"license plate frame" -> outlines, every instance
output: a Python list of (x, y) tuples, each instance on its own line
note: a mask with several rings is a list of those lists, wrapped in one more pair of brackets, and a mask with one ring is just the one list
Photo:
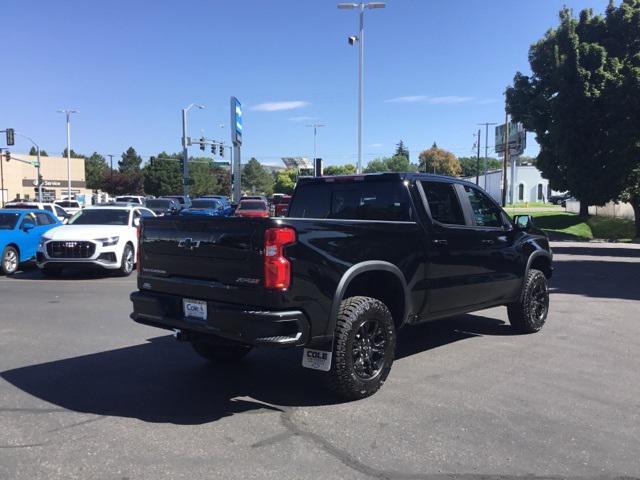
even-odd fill
[(182, 302), (183, 306), (183, 312), (185, 320), (203, 323), (207, 321), (207, 317), (208, 313), (207, 308), (207, 301), (183, 298)]

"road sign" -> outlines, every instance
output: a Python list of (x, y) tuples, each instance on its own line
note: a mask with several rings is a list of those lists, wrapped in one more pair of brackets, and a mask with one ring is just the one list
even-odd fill
[(235, 145), (242, 145), (242, 130), (243, 126), (242, 121), (242, 113), (241, 104), (236, 97), (231, 97), (231, 122), (232, 140)]
[(12, 146), (15, 144), (14, 135), (14, 129), (12, 128), (7, 128), (6, 131), (6, 143), (8, 146)]
[[(509, 124), (509, 137), (508, 141), (509, 145), (509, 151), (510, 155), (521, 155), (524, 151), (526, 147), (526, 132), (522, 124), (511, 121)], [(504, 132), (505, 128), (505, 124), (495, 126), (495, 152), (499, 154), (505, 152), (505, 136)]]
[(226, 167), (230, 167), (230, 162), (224, 162), (214, 161), (213, 164), (215, 166)]

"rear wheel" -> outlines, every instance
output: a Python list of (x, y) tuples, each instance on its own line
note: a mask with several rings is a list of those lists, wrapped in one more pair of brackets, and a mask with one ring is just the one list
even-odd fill
[(549, 297), (547, 280), (543, 272), (535, 269), (530, 269), (526, 276), (521, 297), (518, 302), (508, 305), (508, 318), (513, 328), (520, 333), (534, 333), (540, 330), (546, 322), (549, 308)]
[(195, 352), (202, 357), (212, 362), (233, 362), (238, 361), (248, 354), (251, 351), (252, 347), (248, 345), (236, 344), (232, 344), (197, 342), (192, 342), (191, 344)]
[(18, 268), (20, 259), (19, 258), (19, 254), (16, 248), (7, 245), (2, 254), (2, 262), (0, 268), (5, 275), (10, 275), (16, 272)]
[(128, 242), (124, 248), (121, 261), (121, 265), (117, 272), (122, 276), (127, 276), (131, 274), (134, 268), (135, 262), (133, 247)]
[(329, 373), (330, 385), (339, 395), (349, 399), (360, 399), (372, 395), (382, 386), (388, 375), (394, 360), (396, 340), (395, 328), (392, 316), (386, 305), (375, 298), (356, 296), (344, 300), (341, 304), (336, 325), (332, 365)]
[(56, 277), (60, 276), (62, 272), (62, 268), (58, 267), (57, 267), (46, 266), (42, 267), (41, 272), (47, 277)]

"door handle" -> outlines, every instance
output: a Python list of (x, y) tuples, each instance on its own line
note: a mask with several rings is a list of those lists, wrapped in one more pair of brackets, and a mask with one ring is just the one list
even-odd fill
[(493, 245), (495, 243), (494, 240), (488, 239), (482, 239), (481, 242), (481, 244), (486, 245)]
[(432, 240), (432, 243), (437, 246), (446, 246), (448, 245), (448, 241), (444, 239), (436, 239)]

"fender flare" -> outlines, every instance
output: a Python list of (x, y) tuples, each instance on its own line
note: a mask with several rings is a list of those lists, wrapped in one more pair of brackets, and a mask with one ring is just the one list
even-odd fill
[(401, 283), (404, 297), (404, 313), (398, 324), (400, 326), (404, 325), (409, 314), (410, 310), (410, 297), (406, 281), (403, 273), (397, 266), (385, 261), (371, 260), (373, 261), (366, 261), (352, 265), (342, 276), (339, 282), (334, 295), (332, 303), (326, 332), (328, 336), (333, 337), (339, 309), (345, 293), (353, 279), (360, 274), (373, 271), (382, 271), (391, 273), (396, 276)]
[(520, 289), (520, 293), (519, 297), (521, 300), (524, 293), (523, 288), (530, 269), (533, 262), (536, 258), (540, 257), (544, 257), (548, 259), (551, 266), (552, 262), (552, 258), (553, 258), (552, 254), (544, 250), (539, 249), (534, 251), (529, 255), (524, 272)]

